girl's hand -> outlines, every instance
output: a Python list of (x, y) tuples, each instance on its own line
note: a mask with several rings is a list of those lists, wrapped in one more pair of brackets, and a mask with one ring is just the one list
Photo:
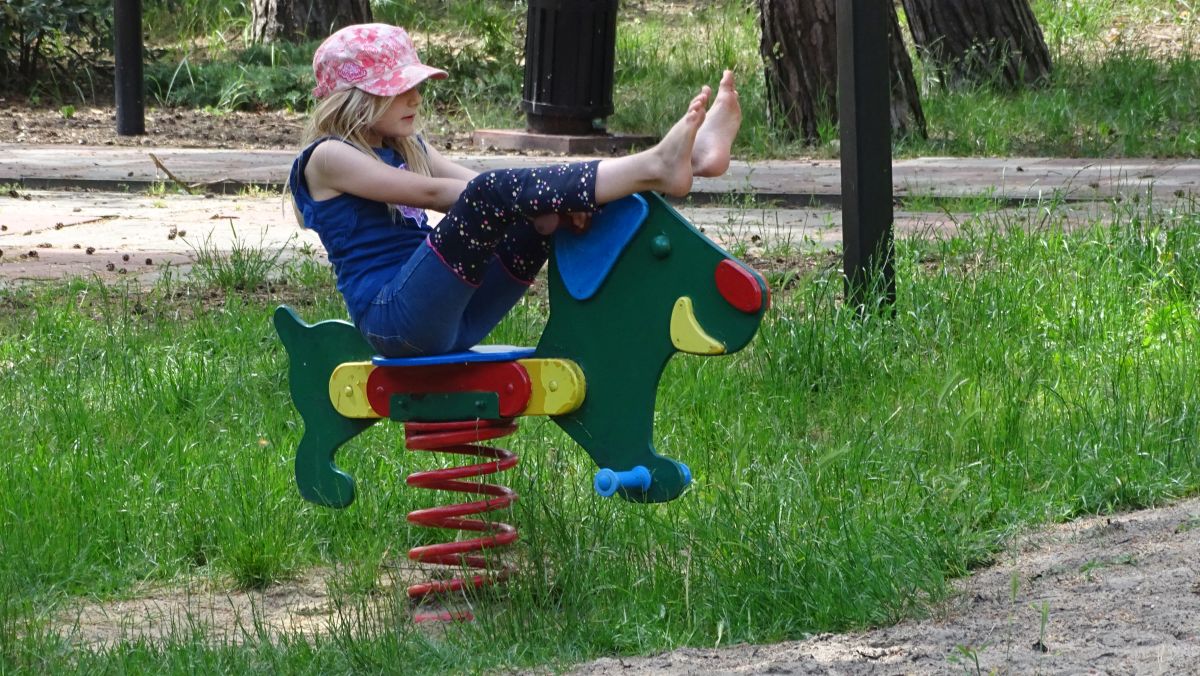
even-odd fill
[(546, 214), (535, 216), (532, 220), (535, 229), (539, 234), (546, 235), (552, 234), (560, 227), (568, 227), (577, 235), (586, 231), (591, 225), (592, 214), (579, 212), (564, 214)]

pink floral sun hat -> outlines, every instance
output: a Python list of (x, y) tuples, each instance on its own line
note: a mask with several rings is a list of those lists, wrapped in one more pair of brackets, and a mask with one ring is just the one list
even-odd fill
[(447, 72), (421, 63), (411, 39), (403, 28), (385, 24), (374, 23), (349, 26), (335, 32), (321, 44), (314, 54), (313, 66), (317, 84), (312, 93), (317, 100), (335, 92), (355, 88), (380, 96), (391, 96), (407, 91), (429, 78), (442, 79), (448, 76)]

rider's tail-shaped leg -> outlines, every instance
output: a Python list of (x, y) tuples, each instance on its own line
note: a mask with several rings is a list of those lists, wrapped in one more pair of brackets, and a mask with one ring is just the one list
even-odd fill
[(278, 334), (288, 353), (290, 389), (294, 404), (304, 421), (304, 432), (297, 451), (295, 465), (296, 481), (304, 499), (323, 506), (343, 508), (351, 504), (355, 497), (354, 480), (334, 464), (334, 456), (339, 447), (363, 431), (378, 419), (350, 419), (337, 412), (330, 399), (329, 382), (335, 368), (346, 361), (369, 361), (374, 351), (353, 325), (345, 321), (331, 320), (310, 325), (301, 320), (289, 307), (281, 306), (274, 313), (274, 323)]

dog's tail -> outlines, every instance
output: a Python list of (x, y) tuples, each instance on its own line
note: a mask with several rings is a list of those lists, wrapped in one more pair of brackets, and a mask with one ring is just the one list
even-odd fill
[(334, 457), (339, 447), (374, 423), (378, 419), (354, 419), (343, 416), (333, 407), (329, 392), (330, 377), (337, 366), (347, 361), (365, 361), (371, 358), (373, 350), (353, 325), (346, 321), (330, 320), (311, 325), (302, 321), (290, 307), (280, 305), (274, 313), (274, 325), (289, 357), (289, 380), (292, 399), (304, 422), (304, 432), (296, 453), (295, 472), (298, 487), (303, 499), (324, 506), (342, 508), (351, 504), (355, 497), (354, 479), (334, 464)]

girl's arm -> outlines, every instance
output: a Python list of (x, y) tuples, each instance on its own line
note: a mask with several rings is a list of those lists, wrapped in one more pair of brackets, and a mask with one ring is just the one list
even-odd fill
[(425, 147), (427, 151), (431, 173), (434, 177), (447, 178), (453, 178), (468, 181), (476, 176), (477, 172), (471, 170), (447, 159), (443, 156), (431, 145), (426, 143)]
[(324, 142), (315, 148), (305, 169), (305, 178), (312, 198), (319, 201), (333, 198), (343, 193), (348, 193), (367, 199), (390, 204), (397, 204), (446, 212), (458, 198), (466, 184), (467, 177), (428, 177), (408, 171), (394, 168), (366, 155), (350, 145), (339, 142)]

